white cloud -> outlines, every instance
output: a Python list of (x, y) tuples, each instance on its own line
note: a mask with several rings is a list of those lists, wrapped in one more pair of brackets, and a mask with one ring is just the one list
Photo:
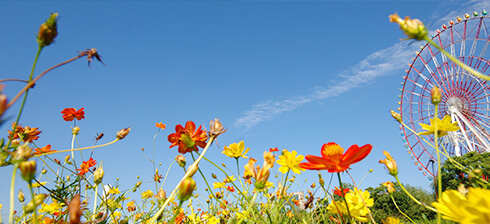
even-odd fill
[[(343, 79), (334, 85), (323, 88), (312, 93), (294, 97), (288, 99), (277, 101), (269, 101), (261, 102), (255, 105), (249, 110), (245, 112), (243, 116), (237, 119), (233, 124), (237, 127), (246, 130), (264, 121), (271, 120), (285, 112), (291, 111), (308, 103), (337, 96), (352, 89), (368, 83), (374, 79), (381, 76), (388, 75), (394, 72), (398, 73), (406, 68), (420, 43), (415, 43), (407, 47), (407, 42), (400, 42), (388, 48), (374, 52), (365, 59), (354, 66), (337, 75)], [(434, 14), (438, 16), (432, 24), (443, 24), (452, 19), (453, 21), (458, 16), (463, 16), (465, 12), (471, 13), (475, 10), (479, 12), (484, 9), (490, 8), (490, 1), (472, 0), (455, 10), (446, 10), (449, 8), (447, 4), (457, 4), (461, 5), (461, 1), (449, 1), (442, 5)], [(441, 11), (448, 11), (442, 14)], [(442, 18), (439, 15), (446, 15)]]

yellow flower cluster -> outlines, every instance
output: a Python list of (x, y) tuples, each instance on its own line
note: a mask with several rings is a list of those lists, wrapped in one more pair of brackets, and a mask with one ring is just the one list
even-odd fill
[(446, 190), (438, 200), (437, 202), (433, 202), (432, 205), (441, 213), (443, 218), (463, 224), (478, 223), (488, 223), (490, 220), (490, 198), (488, 197), (490, 194), (490, 190), (479, 188), (471, 188), (471, 186), (465, 196), (456, 190)]
[[(327, 210), (335, 214), (340, 213), (347, 216), (350, 212), (351, 217), (356, 219), (362, 222), (369, 222), (369, 216), (368, 214), (370, 211), (368, 207), (372, 207), (374, 204), (374, 199), (370, 198), (370, 194), (367, 190), (363, 191), (356, 188), (352, 190), (348, 192), (345, 196), (345, 200), (347, 203), (349, 211), (347, 210), (346, 205), (344, 201), (332, 201), (332, 203), (328, 205)], [(364, 205), (364, 201), (367, 206)]]

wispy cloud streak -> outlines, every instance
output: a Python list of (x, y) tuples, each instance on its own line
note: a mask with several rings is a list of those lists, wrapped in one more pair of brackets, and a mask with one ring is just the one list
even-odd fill
[[(341, 77), (341, 81), (333, 85), (328, 86), (312, 93), (294, 97), (288, 99), (277, 101), (269, 101), (261, 102), (255, 105), (249, 110), (245, 112), (243, 116), (237, 119), (233, 124), (237, 127), (246, 130), (251, 128), (265, 121), (271, 120), (285, 112), (291, 111), (308, 103), (318, 101), (337, 96), (352, 89), (356, 88), (369, 83), (375, 78), (391, 74), (398, 74), (406, 68), (419, 44), (408, 45), (406, 42), (400, 42), (390, 47), (374, 52), (355, 66), (342, 72), (337, 76)], [(470, 10), (468, 14), (475, 10), (482, 10), (490, 7), (490, 1), (474, 0), (455, 10), (447, 11), (447, 5), (443, 5), (434, 15), (446, 15), (442, 17), (435, 18), (431, 24), (442, 24), (463, 14), (467, 12), (464, 10)], [(440, 12), (445, 10), (448, 12), (444, 14)]]

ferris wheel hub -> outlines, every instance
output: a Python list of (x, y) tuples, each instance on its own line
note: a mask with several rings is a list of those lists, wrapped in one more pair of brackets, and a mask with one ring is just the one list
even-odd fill
[(446, 103), (448, 107), (449, 108), (453, 110), (462, 111), (464, 110), (464, 104), (462, 100), (458, 97), (450, 97), (447, 101)]

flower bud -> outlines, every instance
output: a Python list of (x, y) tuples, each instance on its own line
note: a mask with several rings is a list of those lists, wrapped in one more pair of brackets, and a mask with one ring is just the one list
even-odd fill
[(35, 177), (36, 167), (36, 161), (32, 160), (28, 161), (22, 161), (19, 165), (19, 170), (20, 168), (22, 178), (30, 183), (34, 178)]
[(72, 162), (70, 161), (71, 157), (70, 155), (66, 155), (65, 158), (65, 163), (70, 164), (71, 166)]
[[(44, 194), (37, 194), (39, 195), (35, 195), (33, 200), (26, 205), (24, 211), (27, 213), (31, 213), (35, 210), (37, 206), (41, 205), (46, 197), (46, 195)], [(35, 201), (35, 205), (34, 203)]]
[(383, 160), (379, 160), (379, 164), (380, 163), (386, 164), (385, 165), (389, 172), (391, 176), (397, 176), (398, 172), (397, 168), (397, 164), (396, 162), (387, 151), (383, 151), (383, 153), (386, 157), (387, 158)]
[(156, 197), (159, 201), (162, 201), (162, 204), (166, 199), (166, 192), (162, 189), (164, 188), (159, 188), (159, 192), (158, 190)]
[(390, 112), (392, 116), (396, 121), (400, 123), (402, 122), (402, 118), (400, 114), (392, 110)]
[(324, 179), (322, 177), (321, 173), (318, 174), (319, 178), (319, 183), (323, 188), (324, 186)]
[(58, 13), (52, 13), (51, 15), (45, 23), (41, 24), (37, 38), (38, 43), (41, 48), (50, 45), (54, 40), (58, 33), (57, 30), (57, 26), (58, 20), (57, 22)]
[(1, 94), (0, 92), (0, 119), (7, 108), (7, 96), (5, 94)]
[(439, 87), (435, 86), (431, 89), (431, 96), (432, 104), (437, 105), (441, 102), (441, 97), (442, 93)]
[(177, 163), (178, 163), (180, 167), (185, 167), (186, 163), (186, 161), (185, 157), (181, 154), (180, 154), (176, 156), (175, 159)]
[(410, 19), (409, 17), (405, 17), (405, 19), (401, 19), (396, 13), (389, 16), (390, 22), (398, 23), (400, 25), (400, 29), (409, 37), (406, 39), (411, 39), (422, 40), (426, 38), (427, 38), (428, 32), (427, 28), (425, 26), (420, 20), (416, 19)]
[(46, 169), (42, 169), (41, 172), (42, 174), (46, 174), (47, 172), (47, 170)]
[(97, 185), (101, 183), (104, 176), (104, 171), (102, 167), (99, 167), (94, 173), (94, 183)]
[(116, 136), (118, 140), (119, 139), (120, 140), (124, 138), (128, 135), (130, 130), (132, 129), (130, 128), (126, 128), (124, 129), (120, 129), (122, 130), (118, 131)]
[(19, 190), (18, 195), (18, 199), (20, 203), (21, 201), (21, 203), (25, 201), (25, 194), (21, 191), (23, 190)]
[(192, 196), (192, 192), (193, 192), (196, 186), (196, 181), (191, 178), (187, 178), (180, 184), (179, 188), (179, 192), (178, 199), (181, 201), (186, 201)]
[(212, 177), (213, 179), (217, 179), (217, 175), (213, 173), (212, 172)]
[(79, 131), (80, 131), (80, 127), (76, 126), (77, 127), (72, 128), (72, 134), (74, 135), (78, 135)]
[(64, 178), (68, 181), (70, 181), (71, 177), (72, 176), (68, 175)]

